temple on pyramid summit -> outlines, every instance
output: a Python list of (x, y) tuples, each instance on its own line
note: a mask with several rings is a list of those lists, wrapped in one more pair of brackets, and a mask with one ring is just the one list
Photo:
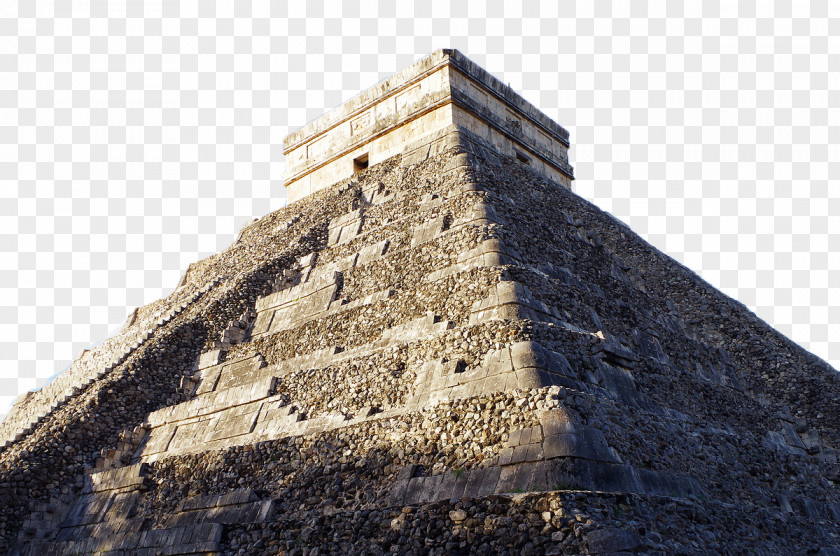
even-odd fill
[(438, 50), (285, 138), (287, 206), (247, 225), (228, 249), (190, 266), (170, 296), (134, 311), (119, 334), (81, 355), (69, 369), (41, 390), (22, 395), (0, 429), (0, 553), (17, 555), (342, 554), (840, 554), (840, 380), (838, 373), (573, 191), (567, 131), (457, 50)]

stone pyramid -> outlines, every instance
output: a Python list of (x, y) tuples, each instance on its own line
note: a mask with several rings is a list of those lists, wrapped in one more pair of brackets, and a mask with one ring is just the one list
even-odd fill
[(647, 243), (619, 221), (572, 193), (567, 132), (459, 52), (441, 49), (285, 139), (290, 205), (250, 224), (227, 250), (190, 266), (172, 295), (135, 311), (119, 334), (81, 357), (53, 383), (20, 399), (0, 431), (0, 552), (15, 554), (578, 554), (679, 553), (840, 554), (839, 382), (838, 373)]

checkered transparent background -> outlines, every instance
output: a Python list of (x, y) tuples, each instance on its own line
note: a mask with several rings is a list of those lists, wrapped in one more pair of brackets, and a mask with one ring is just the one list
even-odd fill
[(188, 264), (226, 247), (243, 224), (284, 204), (282, 138), (289, 132), (437, 48), (454, 46), (503, 80), (571, 132), (577, 192), (618, 216), (659, 248), (677, 258), (807, 348), (840, 368), (840, 195), (836, 192), (840, 171), (840, 2), (784, 2), (666, 2), (405, 2), (131, 1), (110, 0), (51, 2), (12, 0), (0, 4), (0, 357), (0, 414), (21, 391), (40, 386), (88, 346), (116, 332), (131, 309), (169, 293)]

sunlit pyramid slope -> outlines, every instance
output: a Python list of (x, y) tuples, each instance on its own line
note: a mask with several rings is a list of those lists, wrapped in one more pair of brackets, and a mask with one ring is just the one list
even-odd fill
[(0, 551), (16, 554), (377, 554), (838, 553), (840, 381), (836, 372), (570, 190), (567, 132), (458, 52), (440, 50), (287, 138), (290, 205), (248, 225), (229, 249), (192, 265), (170, 297), (135, 312), (119, 336), (86, 354), (51, 389), (29, 394), (4, 423), (8, 444), (0, 453)]

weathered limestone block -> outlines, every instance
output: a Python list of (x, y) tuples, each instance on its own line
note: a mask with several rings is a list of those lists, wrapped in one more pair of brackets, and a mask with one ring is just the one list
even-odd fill
[(390, 298), (394, 296), (396, 292), (395, 290), (388, 288), (351, 301), (341, 300), (341, 302), (330, 303), (330, 307), (326, 313), (319, 316), (333, 316), (343, 312), (373, 304)]
[(472, 307), (469, 324), (472, 325), (488, 320), (510, 320), (522, 318), (520, 306), (521, 294), (522, 286), (515, 282), (502, 282), (497, 285), (488, 298), (475, 302)]
[(137, 503), (140, 494), (136, 491), (130, 492), (118, 493), (114, 495), (113, 500), (107, 511), (107, 520), (119, 522), (121, 527), (123, 523), (129, 518)]
[(568, 362), (561, 354), (544, 349), (540, 344), (532, 341), (514, 343), (500, 350), (492, 350), (486, 354), (480, 366), (469, 371), (460, 366), (464, 362), (435, 360), (427, 362), (418, 372), (418, 377), (415, 383), (415, 395), (408, 405), (420, 407), (435, 401), (453, 400), (517, 388), (540, 388), (553, 385), (579, 386), (574, 372)]
[(249, 384), (255, 381), (259, 376), (259, 372), (266, 364), (262, 355), (258, 354), (251, 357), (242, 358), (231, 361), (227, 361), (219, 365), (220, 369), (218, 381), (215, 388), (216, 391), (222, 391), (227, 389), (234, 388)]
[(371, 245), (365, 247), (360, 250), (354, 266), (362, 266), (370, 263), (384, 255), (387, 251), (390, 241), (386, 239)]
[(150, 431), (148, 439), (140, 445), (140, 453), (146, 456), (157, 454), (168, 450), (170, 444), (176, 432), (177, 426), (175, 425), (165, 424), (154, 428)]
[(415, 383), (415, 394), (408, 406), (422, 406), (436, 401), (453, 400), (501, 391), (511, 390), (519, 386), (510, 358), (510, 350), (506, 347), (499, 350), (492, 350), (486, 354), (481, 365), (470, 371), (466, 371), (464, 362), (459, 360), (434, 360), (426, 362), (418, 372), (418, 377)]
[(274, 506), (273, 500), (240, 504), (228, 504), (174, 514), (166, 522), (167, 527), (183, 527), (201, 523), (205, 524), (210, 523), (226, 524), (241, 523), (260, 523), (266, 521), (272, 513)]
[(527, 288), (518, 282), (499, 282), (487, 298), (475, 302), (472, 307), (469, 324), (476, 324), (488, 320), (505, 320), (528, 319), (559, 323), (560, 316), (556, 308), (552, 308), (533, 298)]
[(427, 222), (416, 227), (413, 234), (411, 244), (412, 248), (419, 246), (434, 239), (445, 230), (445, 225), (446, 219), (445, 215), (441, 215)]
[(505, 220), (497, 212), (494, 207), (483, 200), (476, 203), (466, 212), (453, 221), (453, 226), (460, 226), (468, 224), (477, 225), (489, 225), (494, 224), (505, 225)]
[(767, 431), (767, 434), (762, 443), (768, 448), (772, 450), (783, 452), (802, 457), (806, 456), (807, 452), (805, 447), (797, 435), (795, 439), (799, 442), (789, 440), (784, 431)]
[(410, 321), (404, 324), (395, 326), (384, 331), (381, 338), (385, 343), (398, 342), (414, 341), (420, 338), (426, 337), (438, 334), (453, 327), (453, 323), (449, 321), (439, 321), (438, 317), (433, 313), (428, 313), (427, 315)]
[(290, 288), (273, 293), (258, 299), (255, 306), (258, 313), (280, 307), (295, 300), (304, 298), (321, 290), (335, 285), (342, 275), (339, 272), (331, 268), (326, 268), (312, 273), (306, 281)]
[(514, 369), (518, 371), (531, 368), (544, 370), (550, 373), (575, 378), (576, 376), (569, 363), (562, 354), (545, 349), (539, 343), (532, 341), (525, 341), (512, 344), (510, 347), (511, 355), (511, 359)]
[(347, 352), (339, 351), (335, 346), (317, 350), (282, 361), (273, 367), (276, 371), (276, 376), (281, 377), (287, 372), (293, 369), (308, 367), (313, 368), (325, 367), (347, 356), (352, 352)]
[(220, 361), (222, 350), (213, 350), (201, 354), (198, 365), (199, 370), (212, 366), (217, 365)]
[(210, 495), (187, 499), (180, 503), (175, 513), (171, 515), (166, 522), (167, 528), (187, 527), (202, 523), (260, 523), (269, 518), (274, 506), (274, 500), (261, 501), (251, 489), (239, 489), (223, 495)]
[(297, 322), (319, 316), (326, 312), (330, 305), (336, 298), (342, 276), (341, 272), (330, 269), (325, 272), (310, 276), (309, 280), (299, 285), (280, 291), (257, 300), (257, 316), (250, 335), (254, 337), (267, 333), (274, 333), (288, 328)]
[(634, 333), (634, 338), (639, 348), (640, 353), (643, 357), (647, 357), (659, 361), (660, 363), (667, 364), (670, 360), (664, 352), (658, 339), (655, 335), (642, 330), (636, 330)]
[(329, 231), (328, 246), (333, 246), (348, 242), (356, 238), (361, 231), (363, 223), (363, 209), (360, 208), (333, 219), (330, 223)]
[(363, 186), (362, 198), (365, 203), (369, 205), (381, 205), (391, 200), (393, 193), (386, 185), (380, 181), (367, 184)]
[(252, 431), (262, 408), (262, 403), (252, 403), (222, 411), (215, 415), (214, 418), (207, 422), (208, 431), (204, 441), (211, 442), (217, 440), (248, 434)]
[(457, 263), (435, 271), (427, 275), (423, 280), (427, 282), (432, 282), (476, 268), (500, 266), (514, 263), (515, 259), (510, 255), (510, 251), (505, 247), (500, 240), (494, 239), (483, 242), (476, 248), (460, 254)]
[(596, 371), (595, 376), (601, 386), (616, 396), (616, 398), (630, 405), (635, 405), (640, 402), (641, 396), (637, 390), (636, 385), (631, 372), (625, 368), (611, 365), (600, 360), (596, 360)]
[(590, 554), (605, 554), (630, 553), (643, 543), (639, 534), (635, 531), (630, 531), (623, 529), (609, 528), (592, 531), (586, 534), (586, 543)]
[[(93, 493), (81, 495), (73, 506), (62, 524), (66, 528), (74, 528), (101, 522), (114, 500), (113, 492), (103, 492), (101, 493)], [(64, 535), (69, 535), (69, 532)]]
[(623, 345), (616, 337), (607, 335), (604, 341), (595, 346), (593, 353), (601, 356), (609, 363), (628, 368), (632, 368), (633, 363), (638, 360), (637, 354)]
[(475, 157), (468, 153), (460, 153), (450, 158), (441, 171), (442, 175), (446, 175), (451, 172), (461, 169), (470, 169), (475, 163)]
[(551, 459), (559, 457), (568, 457), (579, 458), (610, 463), (621, 463), (620, 458), (607, 445), (602, 433), (596, 429), (584, 426), (578, 426), (574, 432), (547, 436), (543, 443), (544, 454), (546, 459)]
[[(207, 435), (211, 429), (210, 418), (205, 418), (199, 420), (175, 425), (174, 433), (168, 445), (166, 453), (158, 453), (156, 459), (182, 453), (189, 453), (195, 450), (195, 447), (205, 444)], [(144, 450), (142, 456), (146, 459), (151, 461), (150, 454)]]
[(146, 475), (148, 471), (148, 465), (143, 463), (139, 463), (131, 466), (94, 473), (90, 475), (90, 490), (95, 493), (111, 490), (124, 490), (142, 488), (144, 484)]

